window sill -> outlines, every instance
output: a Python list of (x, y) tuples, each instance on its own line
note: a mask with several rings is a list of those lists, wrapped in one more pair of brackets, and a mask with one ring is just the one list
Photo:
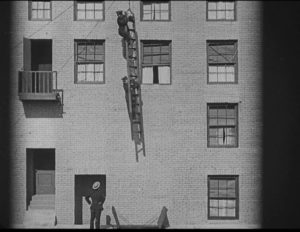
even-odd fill
[(103, 82), (76, 82), (73, 84), (84, 84), (82, 85), (89, 84), (97, 84), (95, 85), (100, 84), (105, 84), (104, 80)]

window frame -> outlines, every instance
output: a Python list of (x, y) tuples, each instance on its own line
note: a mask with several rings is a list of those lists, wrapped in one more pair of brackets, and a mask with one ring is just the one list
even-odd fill
[(237, 1), (235, 0), (227, 0), (227, 2), (233, 2), (234, 4), (234, 19), (209, 19), (208, 14), (208, 3), (211, 2), (226, 2), (226, 0), (221, 1), (207, 0), (206, 1), (206, 21), (213, 22), (217, 21), (226, 22), (232, 22), (237, 21)]
[(165, 3), (162, 1), (157, 1), (159, 0), (153, 1), (149, 1), (141, 0), (140, 3), (140, 21), (147, 22), (170, 22), (171, 20), (171, 1), (169, 0), (165, 2), (168, 2), (168, 20), (147, 20), (143, 19), (144, 17), (144, 10), (143, 5), (144, 7), (144, 2), (151, 3), (151, 4), (154, 3)]
[[(219, 102), (221, 103), (207, 103), (207, 148), (238, 148), (239, 146), (239, 109), (239, 104), (237, 103), (229, 103), (227, 102), (223, 103)], [(209, 131), (210, 127), (209, 121), (210, 117), (209, 112), (210, 106), (214, 106), (213, 105), (218, 106), (216, 105), (221, 105), (221, 106), (225, 105), (229, 105), (234, 106), (235, 110), (236, 122), (235, 129), (236, 127), (236, 143), (233, 145), (210, 145), (210, 135)]]
[[(206, 66), (207, 74), (207, 84), (211, 85), (226, 84), (238, 84), (238, 40), (207, 40), (206, 43), (206, 58), (207, 68)], [(232, 82), (210, 82), (209, 79), (209, 65), (210, 67), (209, 60), (209, 46), (210, 44), (227, 45), (229, 45), (234, 44), (236, 51), (236, 61), (234, 64), (234, 81)], [(218, 65), (217, 63), (216, 66)]]
[[(141, 54), (141, 83), (144, 85), (172, 85), (172, 40), (141, 40), (140, 42), (141, 50), (140, 48)], [(166, 65), (145, 65), (143, 64), (144, 50), (144, 46), (145, 42), (148, 43), (154, 42), (157, 43), (168, 43), (169, 47), (169, 51), (170, 63), (169, 65), (170, 69), (170, 83), (143, 83), (143, 67), (147, 67), (162, 66), (168, 66)]]
[[(105, 40), (101, 39), (74, 39), (74, 77), (74, 84), (105, 84)], [(77, 43), (79, 42), (99, 42), (102, 44), (103, 48), (103, 81), (90, 81), (78, 82), (78, 72), (77, 51)], [(102, 64), (102, 62), (98, 62), (90, 62), (93, 64)]]
[[(86, 21), (105, 21), (105, 2), (104, 0), (100, 1), (89, 1), (92, 2), (100, 2), (102, 3), (103, 11), (102, 9), (103, 14), (103, 18), (101, 19), (78, 19), (78, 2), (85, 2), (81, 0), (82, 1), (74, 0), (74, 5), (73, 3), (74, 7), (73, 6), (74, 10), (74, 21), (81, 21), (79, 22)], [(94, 10), (95, 12), (95, 9)]]
[[(239, 218), (239, 198), (240, 200), (239, 191), (239, 175), (208, 175), (207, 178), (207, 219), (210, 220), (238, 220)], [(235, 212), (235, 216), (210, 216), (210, 199), (211, 201), (210, 194), (210, 180), (223, 180), (235, 180), (235, 191), (236, 195), (235, 198), (224, 198), (225, 200), (230, 199), (235, 199), (236, 201)], [(221, 198), (216, 198), (219, 199)]]
[(28, 20), (31, 21), (52, 21), (52, 0), (48, 1), (46, 1), (50, 3), (50, 16), (49, 20), (48, 18), (41, 18), (43, 19), (37, 18), (32, 18), (32, 2), (44, 2), (42, 1), (35, 1), (29, 0), (28, 3)]

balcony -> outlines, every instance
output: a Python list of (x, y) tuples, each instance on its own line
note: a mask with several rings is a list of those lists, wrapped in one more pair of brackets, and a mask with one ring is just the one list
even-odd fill
[(56, 101), (61, 101), (62, 97), (61, 95), (63, 91), (57, 88), (57, 71), (19, 71), (19, 80), (18, 87), (19, 96), (20, 100), (24, 101), (29, 100), (35, 100)]

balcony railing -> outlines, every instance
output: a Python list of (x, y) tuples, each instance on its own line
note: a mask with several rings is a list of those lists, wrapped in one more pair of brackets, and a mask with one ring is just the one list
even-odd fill
[(21, 100), (57, 100), (58, 96), (59, 96), (57, 86), (57, 72), (55, 71), (19, 71), (19, 87), (18, 92), (19, 90), (19, 96)]

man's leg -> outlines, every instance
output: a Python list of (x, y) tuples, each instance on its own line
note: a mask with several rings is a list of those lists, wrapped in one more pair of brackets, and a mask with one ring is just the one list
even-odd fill
[(95, 213), (96, 222), (95, 223), (96, 225), (96, 229), (100, 229), (100, 224), (101, 210), (99, 209), (97, 209)]
[(94, 224), (95, 214), (95, 210), (93, 209), (89, 210), (91, 211), (90, 224), (90, 229), (94, 229)]

